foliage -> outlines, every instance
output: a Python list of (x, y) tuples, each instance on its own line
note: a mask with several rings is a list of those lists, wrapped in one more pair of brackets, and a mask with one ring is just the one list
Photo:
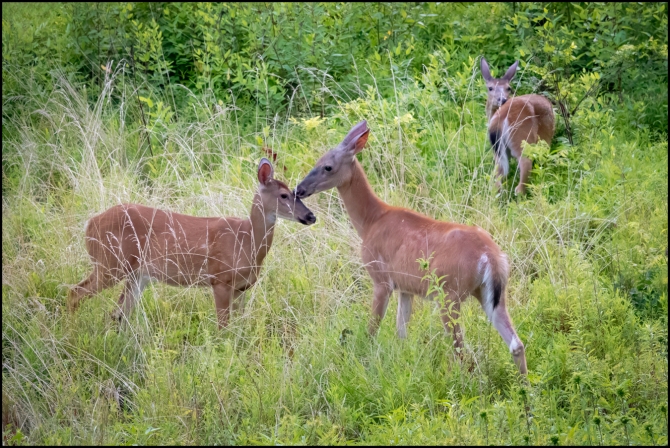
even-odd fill
[[(572, 135), (569, 122), (586, 97), (607, 97), (610, 108), (638, 108), (636, 125), (667, 134), (667, 39), (667, 4), (527, 3), (467, 5), (448, 3), (377, 3), (367, 9), (353, 3), (322, 4), (262, 3), (128, 3), (87, 3), (60, 6), (28, 36), (7, 18), (3, 23), (3, 45), (3, 72), (30, 65), (43, 82), (55, 63), (65, 65), (67, 73), (75, 73), (97, 94), (105, 79), (105, 72), (120, 66), (144, 96), (155, 94), (174, 109), (181, 109), (193, 92), (214, 105), (217, 101), (255, 104), (257, 114), (269, 119), (290, 107), (293, 111), (324, 115), (328, 106), (335, 106), (327, 90), (337, 86), (348, 99), (357, 97), (374, 78), (383, 97), (389, 97), (395, 88), (394, 77), (409, 75), (416, 77), (439, 59), (441, 76), (460, 73), (471, 58), (484, 53), (498, 69), (520, 58), (524, 75), (518, 77), (519, 87), (547, 93), (564, 113), (570, 139)], [(466, 77), (455, 83), (443, 80), (450, 94), (462, 97)], [(21, 87), (3, 85), (3, 95)]]
[[(619, 107), (624, 103), (624, 91), (627, 107), (636, 102), (645, 103), (636, 126), (667, 132), (667, 68), (667, 4), (603, 3), (553, 3), (547, 4), (535, 3), (515, 13), (507, 22), (504, 29), (519, 35), (518, 57), (528, 63), (527, 67), (540, 83), (538, 87), (555, 99), (571, 140), (570, 120), (587, 96), (597, 97), (598, 93)], [(658, 98), (666, 98), (665, 102), (658, 102)], [(653, 85), (652, 91), (648, 91), (649, 84)]]

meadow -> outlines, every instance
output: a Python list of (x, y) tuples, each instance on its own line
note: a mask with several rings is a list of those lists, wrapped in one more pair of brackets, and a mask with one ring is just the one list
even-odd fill
[[(367, 11), (359, 4), (190, 5), (125, 3), (87, 6), (3, 3), (2, 394), (3, 443), (15, 445), (250, 444), (668, 445), (668, 284), (667, 4), (590, 5), (529, 3), (469, 4), (381, 4)], [(265, 145), (276, 151), (275, 176), (294, 188), (324, 152), (338, 144), (354, 123), (366, 119), (371, 132), (367, 146), (358, 157), (376, 194), (389, 204), (408, 207), (435, 218), (483, 227), (509, 257), (508, 310), (526, 350), (529, 375), (521, 377), (505, 345), (473, 297), (463, 305), (464, 361), (458, 359), (433, 303), (416, 298), (406, 340), (397, 339), (395, 327), (397, 296), (393, 296), (377, 337), (367, 336), (373, 285), (360, 259), (360, 242), (335, 189), (304, 200), (318, 219), (312, 227), (280, 220), (257, 284), (246, 292), (243, 307), (224, 330), (218, 330), (211, 288), (176, 288), (153, 282), (123, 327), (111, 319), (122, 285), (97, 294), (71, 316), (64, 307), (68, 288), (91, 273), (84, 242), (84, 222), (117, 203), (134, 202), (199, 216), (248, 216), (257, 186), (256, 170)], [(541, 92), (555, 101), (557, 133), (550, 147), (538, 144), (526, 148), (534, 163), (527, 197), (513, 195), (519, 176), (514, 163), (500, 193), (493, 187), (494, 160), (486, 134), (485, 90), (478, 63), (484, 54), (498, 77), (516, 58), (522, 61), (514, 83), (518, 94)]]

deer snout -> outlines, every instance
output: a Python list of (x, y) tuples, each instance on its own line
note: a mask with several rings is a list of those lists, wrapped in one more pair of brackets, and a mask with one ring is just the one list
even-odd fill
[(505, 104), (507, 102), (508, 98), (501, 98), (500, 101), (501, 106)]
[(295, 193), (296, 197), (300, 198), (301, 199), (309, 196), (307, 193), (306, 189), (300, 185), (299, 184), (296, 188)]
[(298, 220), (301, 224), (306, 225), (310, 225), (316, 222), (316, 218), (314, 214), (310, 212), (303, 218), (299, 218)]

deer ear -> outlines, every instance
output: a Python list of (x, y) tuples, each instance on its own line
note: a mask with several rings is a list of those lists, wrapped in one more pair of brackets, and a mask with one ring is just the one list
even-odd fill
[(268, 159), (262, 158), (259, 164), (258, 170), (257, 174), (259, 182), (264, 185), (267, 185), (268, 181), (273, 178), (274, 171), (272, 166)]
[(517, 60), (512, 66), (508, 69), (503, 77), (503, 79), (509, 82), (512, 80), (515, 75), (518, 65), (519, 61)]
[(354, 154), (357, 154), (362, 151), (362, 150), (365, 146), (368, 140), (370, 130), (368, 129), (359, 137), (357, 139), (354, 143), (353, 150)]
[(490, 72), (489, 66), (485, 58), (483, 57), (482, 56), (480, 64), (482, 75), (485, 80), (486, 81), (490, 81), (493, 79)]
[(350, 153), (356, 154), (362, 150), (366, 143), (368, 138), (369, 132), (367, 125), (367, 121), (363, 120), (352, 127), (352, 128), (339, 145), (340, 150), (347, 154)]

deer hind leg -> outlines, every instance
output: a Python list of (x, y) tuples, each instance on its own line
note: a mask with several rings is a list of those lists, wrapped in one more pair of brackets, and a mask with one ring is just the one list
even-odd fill
[(125, 316), (127, 318), (138, 300), (141, 296), (144, 289), (150, 281), (150, 277), (141, 275), (137, 273), (132, 273), (127, 276), (123, 291), (118, 300), (118, 307), (112, 314), (112, 318), (119, 321)]
[(372, 307), (372, 313), (368, 328), (368, 332), (370, 335), (374, 335), (378, 332), (379, 325), (385, 314), (388, 304), (389, 298), (392, 292), (392, 288), (386, 282), (374, 282), (373, 295), (374, 295)]
[(499, 333), (508, 347), (513, 357), (515, 363), (519, 369), (520, 373), (525, 375), (527, 373), (527, 369), (524, 346), (515, 331), (509, 315), (502, 301), (492, 312), (491, 320), (493, 325)]
[(399, 294), (399, 299), (397, 315), (397, 320), (396, 325), (398, 338), (405, 339), (407, 335), (407, 325), (410, 321), (412, 310), (412, 303), (413, 295), (411, 294), (400, 291)]
[(499, 151), (493, 155), (496, 163), (496, 172), (495, 179), (496, 177), (495, 185), (499, 192), (502, 188), (502, 179), (508, 175), (509, 167), (509, 163), (506, 146), (502, 141), (499, 145)]
[(532, 161), (525, 157), (521, 156), (519, 159), (520, 177), (520, 181), (515, 189), (515, 193), (523, 195), (526, 191), (526, 186), (527, 182), (532, 166)]
[(527, 374), (527, 369), (525, 355), (525, 349), (514, 328), (510, 317), (507, 311), (505, 303), (504, 288), (501, 292), (497, 304), (494, 303), (494, 289), (491, 281), (486, 281), (480, 288), (480, 292), (477, 296), (489, 319), (494, 327), (501, 336), (508, 347), (519, 370), (523, 374)]
[(522, 155), (523, 148), (521, 147), (521, 143), (524, 139), (529, 144), (534, 144), (538, 142), (537, 122), (536, 124), (534, 120), (525, 120), (515, 131), (512, 140), (513, 144), (511, 150), (512, 154), (518, 161), (520, 175), (520, 179), (519, 183), (515, 189), (515, 194), (525, 194), (527, 181), (532, 167), (532, 161)]
[(70, 289), (68, 293), (67, 307), (69, 312), (71, 313), (75, 312), (84, 300), (91, 297), (101, 291), (115, 285), (118, 281), (118, 279), (107, 272), (102, 272), (99, 268), (94, 268), (93, 272), (85, 279), (75, 286)]

